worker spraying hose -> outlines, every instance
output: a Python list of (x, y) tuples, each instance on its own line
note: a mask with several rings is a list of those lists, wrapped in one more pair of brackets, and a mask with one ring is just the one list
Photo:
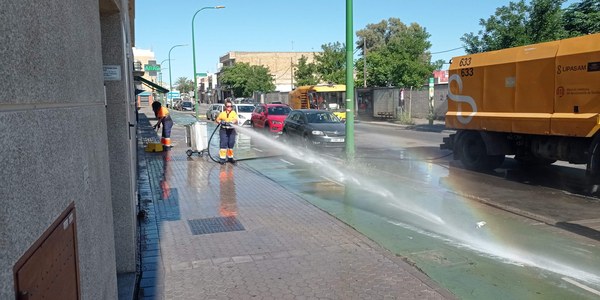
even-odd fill
[(235, 145), (236, 137), (236, 131), (232, 124), (237, 124), (238, 118), (237, 113), (233, 110), (233, 106), (231, 100), (227, 100), (225, 104), (225, 111), (221, 112), (217, 117), (215, 121), (220, 127), (219, 134), (220, 138), (219, 163), (224, 165), (226, 161), (228, 161), (233, 164), (235, 164), (234, 154), (233, 149)]
[[(224, 127), (229, 127), (236, 126), (226, 122), (221, 122), (219, 121), (213, 131), (209, 138), (208, 137), (207, 145), (211, 145), (214, 136), (217, 131)], [(235, 163), (241, 161), (257, 159), (282, 156), (281, 152), (280, 154), (270, 155), (266, 155), (268, 156), (263, 155), (255, 157), (250, 157), (239, 159), (233, 159), (232, 162)], [(254, 138), (263, 139), (273, 143), (272, 138), (264, 136), (263, 134), (250, 131), (243, 131), (239, 134), (247, 133)], [(209, 158), (214, 162), (221, 163), (221, 159), (213, 157), (211, 154), (211, 148), (210, 146), (206, 148), (206, 150)], [(225, 154), (224, 158), (226, 163), (227, 155), (227, 149), (230, 147), (224, 146), (219, 147), (225, 150)], [(234, 136), (233, 141), (237, 138), (237, 129)], [(230, 156), (233, 158), (233, 155)]]

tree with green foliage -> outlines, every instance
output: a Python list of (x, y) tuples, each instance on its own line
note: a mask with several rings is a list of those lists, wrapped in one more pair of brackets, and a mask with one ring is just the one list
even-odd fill
[(565, 9), (563, 18), (565, 29), (570, 37), (600, 32), (600, 0), (582, 0), (581, 2), (572, 4), (566, 9)]
[(176, 82), (176, 89), (182, 93), (187, 93), (194, 90), (194, 85), (193, 81), (185, 77), (179, 77)]
[[(384, 50), (369, 52), (366, 57), (367, 65), (367, 86), (379, 87), (388, 86), (392, 86), (393, 84), (392, 74), (394, 69), (394, 65), (388, 61), (388, 52)], [(365, 57), (364, 57), (357, 60), (355, 64), (357, 72), (356, 77), (355, 86), (362, 86), (364, 82), (364, 67)]]
[(313, 63), (307, 63), (308, 58), (303, 55), (299, 59), (296, 67), (295, 68), (294, 77), (297, 86), (314, 85), (318, 83), (318, 79), (315, 75), (316, 71), (316, 65)]
[(557, 40), (565, 37), (568, 35), (563, 25), (563, 13), (561, 6), (565, 0), (532, 0), (528, 6), (524, 0), (516, 2), (510, 2), (508, 6), (504, 6), (497, 8), (495, 14), (486, 20), (480, 19), (479, 24), (484, 28), (476, 34), (472, 32), (464, 35), (461, 39), (464, 43), (466, 53), (477, 53), (548, 41)]
[(236, 97), (251, 97), (254, 92), (258, 92), (267, 93), (275, 90), (275, 86), (273, 82), (273, 78), (269, 71), (269, 69), (263, 66), (251, 65), (247, 63), (237, 63), (232, 66), (224, 67), (220, 76), (221, 84), (226, 88), (231, 89)]
[(567, 33), (564, 28), (562, 6), (565, 0), (533, 0), (529, 8), (529, 19), (527, 23), (527, 33), (530, 37), (529, 43), (536, 43), (556, 40), (567, 37)]
[[(394, 26), (387, 23), (400, 19), (392, 18), (388, 19), (390, 20), (382, 20), (381, 22), (374, 24), (367, 24), (365, 29), (358, 30), (356, 34), (358, 38), (356, 42), (356, 47), (361, 50), (361, 54), (364, 56), (366, 48), (369, 52), (383, 47), (387, 44), (387, 39), (391, 33), (390, 27)], [(397, 24), (397, 26), (402, 26), (403, 25)]]
[(346, 59), (345, 48), (344, 44), (338, 42), (326, 44), (321, 46), (323, 51), (315, 54), (315, 67), (319, 82), (339, 84), (345, 82)]
[(362, 71), (366, 57), (367, 71), (367, 86), (396, 86), (400, 87), (415, 86), (422, 86), (431, 75), (434, 70), (441, 67), (442, 61), (431, 64), (431, 55), (429, 51), (431, 44), (429, 40), (430, 34), (416, 22), (407, 26), (397, 18), (390, 18), (375, 24), (369, 24), (363, 29), (357, 32), (358, 39), (356, 44), (358, 48), (362, 50), (363, 57), (356, 62), (357, 76), (357, 86), (361, 86), (364, 76)]

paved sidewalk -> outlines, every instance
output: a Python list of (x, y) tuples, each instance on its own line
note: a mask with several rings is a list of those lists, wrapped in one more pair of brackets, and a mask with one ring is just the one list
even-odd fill
[(221, 166), (204, 157), (185, 155), (184, 126), (178, 125), (173, 127), (172, 139), (175, 146), (172, 150), (159, 153), (144, 153), (144, 142), (157, 136), (149, 121), (156, 123), (149, 108), (142, 108), (139, 118), (138, 137), (138, 183), (140, 194), (140, 234), (141, 276), (139, 293), (142, 299), (454, 299), (454, 296), (413, 267), (335, 218), (251, 169), (241, 161), (235, 166), (228, 164)]

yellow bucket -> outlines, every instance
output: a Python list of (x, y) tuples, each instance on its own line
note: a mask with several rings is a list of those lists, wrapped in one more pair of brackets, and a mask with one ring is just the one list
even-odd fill
[(148, 143), (145, 149), (146, 152), (162, 152), (163, 150), (163, 145), (160, 143)]

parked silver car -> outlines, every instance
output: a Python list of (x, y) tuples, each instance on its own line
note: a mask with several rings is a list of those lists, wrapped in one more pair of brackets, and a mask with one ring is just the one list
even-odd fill
[(190, 101), (182, 101), (181, 106), (180, 104), (181, 110), (190, 111), (194, 110), (194, 107), (192, 102)]
[(224, 104), (220, 103), (216, 103), (218, 104), (213, 104), (210, 106), (206, 112), (206, 116), (207, 120), (212, 120), (214, 121), (218, 115), (218, 114), (224, 110)]
[(178, 101), (174, 101), (172, 107), (172, 109), (179, 110), (181, 110), (181, 106), (182, 102), (181, 100), (176, 100)]

